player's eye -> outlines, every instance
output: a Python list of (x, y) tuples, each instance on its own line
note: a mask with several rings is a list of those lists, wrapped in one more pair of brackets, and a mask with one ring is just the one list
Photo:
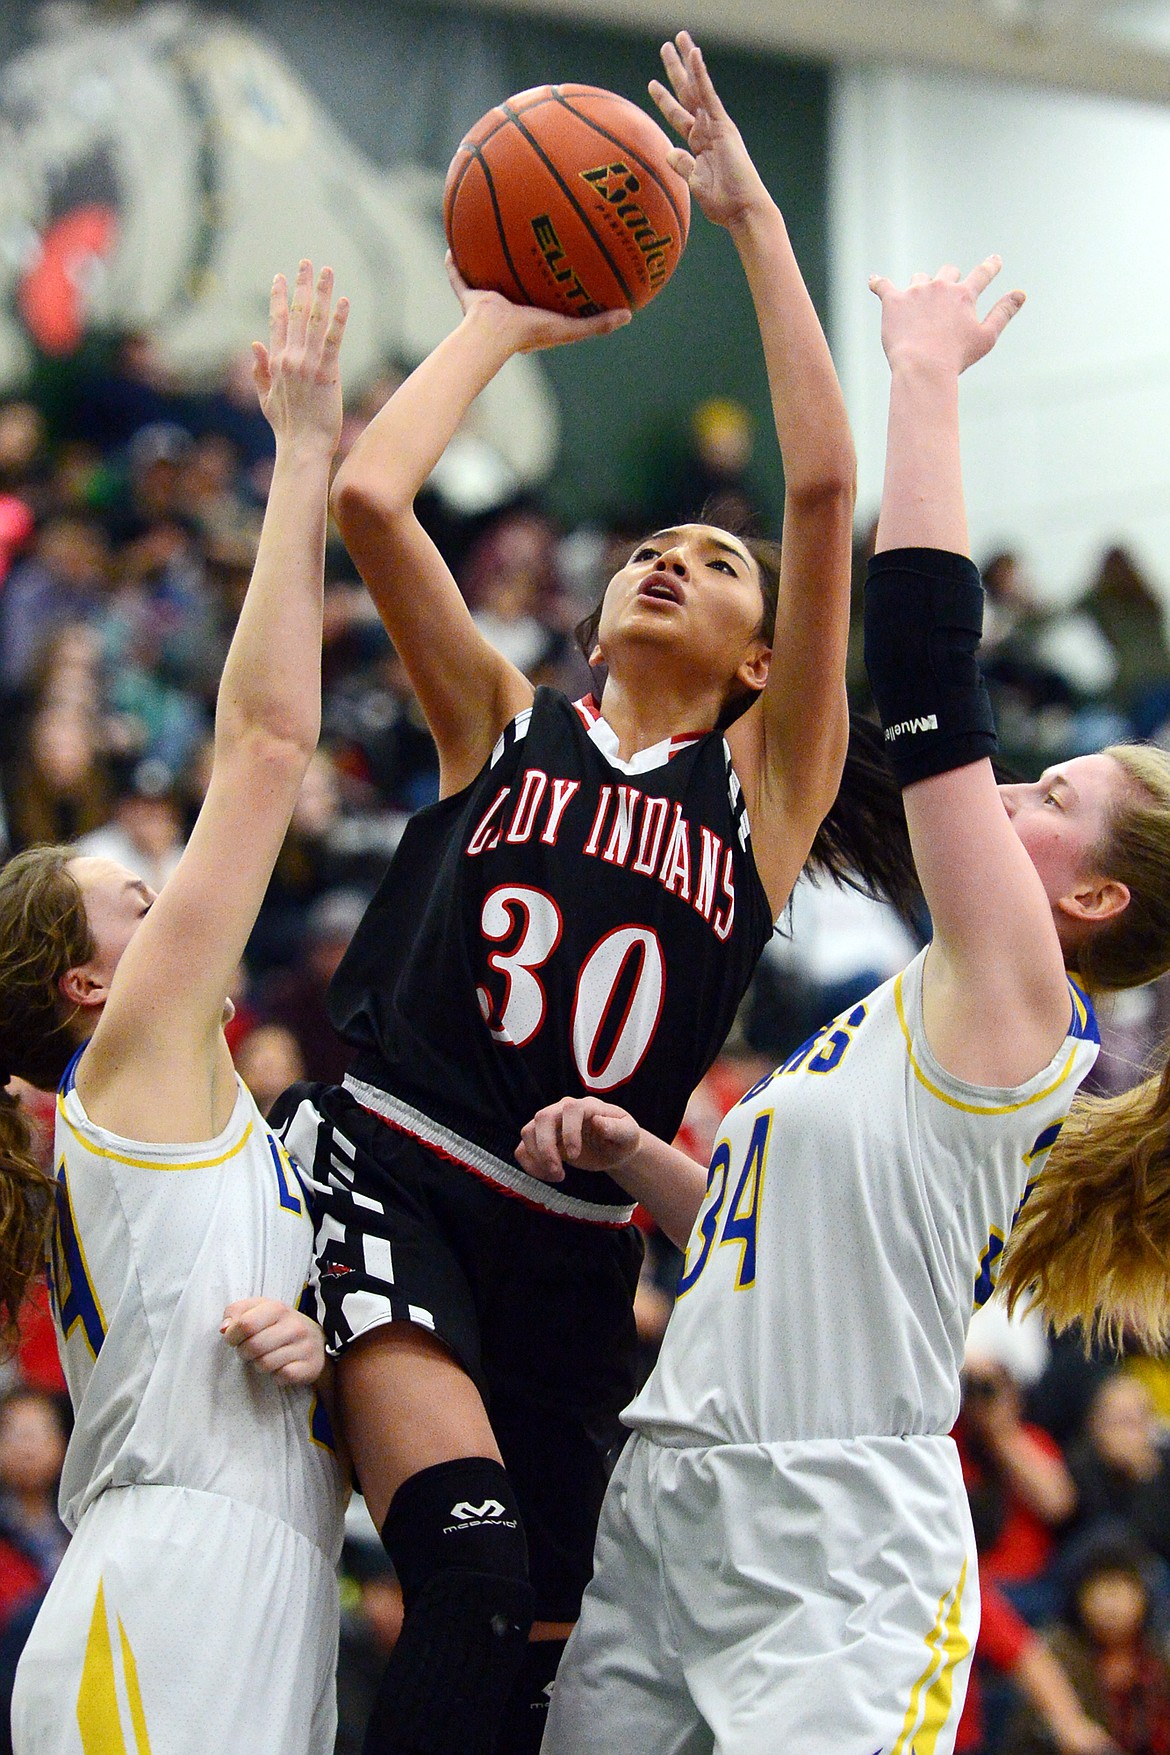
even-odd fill
[(632, 562), (638, 562), (653, 558), (658, 558), (660, 551), (652, 545), (644, 545), (636, 551), (631, 558)]
[(713, 569), (724, 572), (732, 577), (736, 576), (736, 572), (734, 566), (728, 561), (721, 557), (712, 559), (708, 562), (708, 566)]

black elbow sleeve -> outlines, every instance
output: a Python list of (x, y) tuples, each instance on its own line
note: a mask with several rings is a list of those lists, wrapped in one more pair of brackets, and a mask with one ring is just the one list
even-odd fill
[(885, 748), (901, 786), (992, 756), (997, 747), (993, 713), (976, 655), (982, 631), (983, 591), (978, 569), (968, 557), (927, 547), (884, 551), (870, 560), (865, 592), (864, 636), (866, 669), (883, 728)]

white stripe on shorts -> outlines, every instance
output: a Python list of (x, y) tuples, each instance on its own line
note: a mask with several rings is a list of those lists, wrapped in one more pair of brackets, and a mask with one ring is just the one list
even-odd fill
[(561, 1216), (609, 1227), (621, 1227), (633, 1220), (634, 1205), (619, 1207), (597, 1204), (566, 1194), (554, 1186), (547, 1185), (464, 1138), (398, 1098), (374, 1086), (346, 1074), (344, 1086), (362, 1106), (484, 1178), (504, 1188), (528, 1204)]

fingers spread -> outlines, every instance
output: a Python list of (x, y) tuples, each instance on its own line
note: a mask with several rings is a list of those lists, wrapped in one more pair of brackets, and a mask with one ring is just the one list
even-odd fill
[(261, 342), (252, 342), (253, 358), (253, 377), (261, 398), (266, 395), (271, 385), (271, 373), (268, 349)]
[(318, 336), (327, 326), (332, 298), (333, 284), (333, 269), (324, 266), (318, 276), (310, 308), (308, 322), (308, 331), (311, 336)]
[(973, 297), (977, 299), (1002, 269), (1002, 259), (996, 254), (992, 254), (970, 271), (965, 282)]
[(337, 359), (350, 309), (349, 300), (343, 295), (338, 301), (330, 322), (324, 341), (322, 352), (322, 366), (331, 372), (335, 371)]
[(312, 264), (306, 259), (302, 259), (299, 266), (289, 313), (288, 328), (288, 344), (300, 348), (304, 346), (308, 322), (312, 290)]
[(648, 88), (650, 94), (665, 119), (684, 139), (689, 139), (694, 123), (694, 115), (660, 82), (652, 79)]
[(687, 70), (699, 101), (710, 116), (720, 119), (726, 118), (726, 113), (707, 68), (700, 48), (685, 33), (680, 33), (680, 38), (685, 37), (689, 46), (686, 55)]
[(285, 276), (278, 272), (274, 277), (270, 298), (270, 329), (269, 350), (273, 353), (284, 347), (287, 339), (288, 319), (288, 291)]
[(1009, 322), (1023, 306), (1026, 296), (1022, 291), (1017, 289), (1003, 296), (992, 308), (983, 321), (983, 328), (991, 333), (993, 341), (998, 339)]
[(961, 272), (958, 267), (952, 264), (946, 264), (939, 269), (935, 278), (946, 283), (955, 284), (959, 283), (962, 278)]

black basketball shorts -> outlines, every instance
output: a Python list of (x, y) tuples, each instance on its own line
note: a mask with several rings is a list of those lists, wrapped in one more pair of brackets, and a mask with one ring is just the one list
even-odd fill
[(298, 1083), (281, 1097), (269, 1120), (313, 1185), (317, 1230), (314, 1284), (328, 1351), (337, 1356), (361, 1334), (389, 1321), (409, 1321), (428, 1330), (446, 1345), (480, 1390), (524, 1517), (538, 1620), (573, 1621), (591, 1572), (593, 1542), (612, 1450), (621, 1433), (618, 1415), (636, 1390), (636, 1338), (633, 1307), (643, 1244), (636, 1227), (585, 1223), (532, 1207), (460, 1167), (366, 1109), (343, 1087)]

